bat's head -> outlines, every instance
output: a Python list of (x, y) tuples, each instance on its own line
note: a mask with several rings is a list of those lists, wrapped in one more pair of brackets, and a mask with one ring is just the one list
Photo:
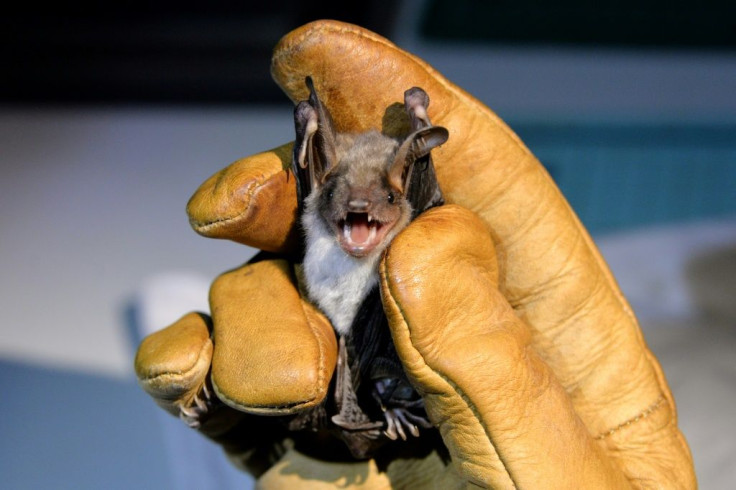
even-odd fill
[(412, 209), (401, 188), (393, 185), (389, 176), (399, 146), (398, 142), (375, 131), (354, 135), (338, 135), (337, 155), (338, 163), (324, 177), (308, 200), (308, 209), (312, 206), (330, 230), (343, 250), (354, 257), (362, 257), (383, 251), (396, 234), (410, 222)]
[(296, 140), (294, 150), (293, 172), (297, 177), (297, 188), (304, 215), (320, 219), (346, 253), (355, 257), (364, 257), (382, 252), (398, 232), (408, 224), (412, 216), (412, 206), (407, 198), (414, 164), (420, 160), (426, 161), (431, 149), (445, 142), (449, 136), (446, 128), (431, 126), (418, 129), (399, 142), (374, 130), (357, 134), (344, 134), (335, 132), (330, 114), (317, 95), (310, 78), (306, 79), (311, 98), (298, 104), (295, 109)]

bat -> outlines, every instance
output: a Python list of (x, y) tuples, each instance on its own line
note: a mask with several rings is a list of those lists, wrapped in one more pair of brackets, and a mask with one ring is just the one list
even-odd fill
[(393, 138), (374, 130), (358, 133), (336, 132), (329, 112), (318, 96), (311, 77), (305, 77), (310, 97), (298, 103), (294, 110), (296, 139), (293, 152), (292, 171), (296, 179), (299, 216), (304, 239), (300, 256), (302, 273), (308, 297), (331, 321), (339, 340), (338, 355), (332, 399), (321, 406), (325, 416), (320, 417), (347, 445), (355, 458), (366, 458), (388, 441), (420, 436), (420, 428), (432, 428), (424, 410), (424, 402), (408, 381), (393, 344), (380, 297), (377, 268), (383, 252), (394, 237), (422, 212), (444, 202), (431, 159), (430, 151), (448, 140), (449, 132), (445, 128), (432, 125), (427, 114), (429, 98), (422, 88), (414, 87), (404, 93), (404, 107), (411, 123), (411, 132), (402, 138)]

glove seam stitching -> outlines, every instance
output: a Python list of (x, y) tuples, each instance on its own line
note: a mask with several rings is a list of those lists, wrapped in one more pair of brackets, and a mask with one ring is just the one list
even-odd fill
[(294, 412), (302, 408), (308, 408), (314, 405), (317, 400), (318, 393), (322, 392), (325, 380), (325, 350), (322, 338), (314, 327), (306, 310), (303, 303), (300, 304), (307, 324), (312, 332), (317, 344), (319, 353), (317, 387), (313, 388), (308, 394), (305, 400), (291, 404), (275, 405), (247, 405), (237, 402), (220, 392), (216, 384), (214, 387), (219, 397), (229, 405), (235, 408), (241, 408), (253, 412), (279, 412), (289, 414)]
[(654, 414), (658, 409), (666, 405), (666, 397), (661, 393), (658, 398), (651, 405), (635, 416), (612, 428), (599, 434), (594, 438), (597, 440), (603, 440), (614, 435), (622, 430), (630, 427), (640, 422)]
[[(315, 388), (313, 388), (307, 396), (305, 400), (291, 404), (275, 405), (248, 405), (237, 402), (220, 391), (213, 379), (213, 386), (218, 396), (228, 405), (234, 408), (253, 413), (272, 413), (290, 414), (303, 408), (308, 408), (316, 404), (317, 398), (317, 394), (323, 390)], [(310, 329), (315, 335), (319, 353), (318, 372), (318, 377), (317, 386), (322, 387), (324, 383), (325, 375), (324, 369), (325, 351), (321, 337), (317, 335), (302, 304), (301, 306)]]
[(314, 327), (309, 315), (306, 310), (303, 302), (300, 303), (305, 318), (310, 329), (317, 343), (319, 353), (318, 368), (318, 373), (317, 388), (313, 388), (310, 394), (310, 398), (309, 402), (314, 402), (317, 398), (317, 393), (322, 392), (325, 378), (325, 350), (322, 337)]
[(295, 47), (300, 45), (309, 37), (318, 32), (325, 32), (350, 33), (358, 36), (378, 43), (391, 48), (398, 50), (397, 46), (386, 39), (361, 29), (357, 29), (349, 25), (337, 25), (331, 22), (325, 22), (319, 23), (315, 22), (315, 25), (308, 29), (301, 35), (295, 39), (291, 39), (289, 43), (276, 51), (272, 57), (272, 67), (276, 61), (288, 56), (293, 52)]
[[(206, 341), (202, 346), (199, 351), (196, 359), (191, 366), (185, 369), (181, 370), (161, 372), (161, 373), (140, 378), (139, 377), (140, 381), (149, 383), (165, 377), (187, 377), (188, 374), (195, 370), (196, 370), (197, 366), (202, 358), (202, 353), (208, 348), (208, 344)], [(211, 339), (207, 338), (209, 339), (211, 343)]]
[(449, 385), (465, 404), (473, 415), (478, 423), (481, 427), (488, 440), (490, 445), (501, 463), (505, 472), (512, 484), (514, 488), (519, 488), (507, 464), (498, 449), (498, 448), (482, 420), (480, 413), (461, 388), (442, 373), (431, 368), (426, 359), (422, 354), (414, 345), (412, 340), (411, 328), (404, 310), (394, 296), (392, 284), (388, 279), (389, 276), (388, 267), (390, 248), (382, 262), (384, 279), (387, 287), (387, 297), (396, 308), (401, 318), (402, 322), (409, 337), (412, 349), (421, 359), (424, 366)]
[[(508, 466), (495, 443), (493, 438), (487, 429), (486, 425), (481, 422), (483, 418), (469, 398), (459, 386), (441, 373), (433, 371), (442, 379), (451, 386), (460, 397), (475, 417), (489, 441), (495, 452), (514, 488), (519, 488)], [(405, 322), (408, 326), (408, 322)], [(423, 355), (422, 358), (424, 360)]]
[(197, 232), (206, 232), (220, 224), (231, 222), (242, 218), (248, 214), (252, 208), (251, 204), (255, 196), (264, 186), (268, 184), (270, 180), (283, 171), (282, 169), (267, 176), (261, 176), (260, 178), (254, 179), (245, 187), (245, 195), (247, 198), (247, 203), (243, 210), (231, 216), (210, 220), (203, 221), (194, 219), (189, 220), (191, 225)]
[(248, 405), (236, 402), (231, 398), (225, 395), (217, 388), (216, 384), (212, 383), (218, 397), (229, 406), (236, 409), (241, 409), (244, 411), (251, 413), (269, 413), (290, 414), (304, 407), (308, 408), (314, 399), (312, 399), (292, 404), (276, 405)]

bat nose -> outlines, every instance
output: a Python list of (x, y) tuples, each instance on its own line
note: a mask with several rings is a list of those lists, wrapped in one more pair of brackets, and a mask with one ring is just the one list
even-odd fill
[(363, 199), (351, 199), (348, 203), (348, 207), (350, 212), (368, 212), (370, 205), (370, 201)]

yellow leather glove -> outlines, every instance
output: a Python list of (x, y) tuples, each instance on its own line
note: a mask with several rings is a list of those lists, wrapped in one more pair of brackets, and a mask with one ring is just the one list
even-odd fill
[[(305, 99), (304, 77), (311, 74), (340, 131), (388, 127), (395, 122), (388, 107), (401, 100), (404, 89), (420, 85), (431, 96), (431, 121), (450, 130), (450, 141), (433, 152), (438, 178), (449, 205), (425, 212), (395, 239), (380, 265), (382, 295), (398, 354), (451, 454), (452, 464), (445, 466), (437, 456), (396, 460), (379, 473), (375, 462), (326, 462), (312, 458), (324, 448), (321, 443), (289, 445), (289, 435), (270, 415), (295, 413), (323, 400), (336, 360), (336, 340), (328, 321), (299, 295), (289, 263), (268, 257), (218, 277), (211, 289), (212, 329), (206, 316), (192, 314), (142, 342), (135, 362), (140, 383), (162, 407), (199, 425), (202, 432), (221, 443), (232, 459), (256, 474), (262, 488), (324, 488), (335, 486), (366, 488), (448, 488), (474, 486), (497, 488), (695, 488), (696, 482), (688, 446), (678, 428), (674, 401), (659, 364), (647, 347), (632, 312), (591, 239), (542, 166), (497, 115), (421, 61), (373, 33), (348, 24), (320, 20), (285, 35), (273, 53), (272, 76), (293, 100)], [(234, 163), (204, 183), (189, 202), (188, 211), (193, 228), (203, 235), (234, 240), (273, 252), (284, 252), (293, 246), (296, 201), (293, 177), (289, 176), (290, 144)]]

